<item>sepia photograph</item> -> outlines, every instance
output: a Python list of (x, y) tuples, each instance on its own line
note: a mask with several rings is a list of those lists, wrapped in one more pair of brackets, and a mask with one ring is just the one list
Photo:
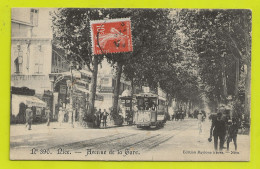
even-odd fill
[(187, 9), (153, 8), (11, 8), (11, 59), (10, 145), (10, 160), (69, 160), (92, 161), (250, 161), (251, 77), (252, 10), (246, 9)]

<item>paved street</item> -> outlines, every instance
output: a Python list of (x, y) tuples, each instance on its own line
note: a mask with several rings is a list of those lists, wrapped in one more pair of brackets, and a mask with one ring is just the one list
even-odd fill
[[(174, 155), (174, 160), (198, 160), (203, 161), (208, 159), (212, 159), (213, 147), (213, 142), (209, 143), (207, 140), (209, 133), (210, 122), (206, 121), (203, 126), (203, 134), (198, 134), (197, 121), (194, 119), (186, 119), (183, 121), (168, 121), (164, 127), (159, 129), (152, 128), (148, 129), (137, 129), (136, 126), (127, 126), (104, 129), (87, 129), (79, 127), (73, 128), (67, 124), (60, 126), (56, 123), (52, 123), (50, 127), (43, 125), (34, 125), (30, 131), (25, 129), (25, 126), (21, 125), (11, 125), (11, 157), (21, 159), (25, 158), (36, 159), (40, 156), (44, 156), (46, 159), (55, 160), (69, 159), (82, 160), (101, 160), (107, 155), (111, 160), (119, 158), (123, 160), (140, 160), (140, 156), (142, 156), (142, 160), (151, 160), (154, 158), (162, 160), (171, 160)], [(243, 135), (238, 135), (238, 152), (233, 154), (234, 147), (232, 142), (230, 151), (218, 154), (217, 153), (218, 159), (235, 161), (240, 160), (249, 153), (249, 145), (245, 144), (249, 141), (249, 136)]]

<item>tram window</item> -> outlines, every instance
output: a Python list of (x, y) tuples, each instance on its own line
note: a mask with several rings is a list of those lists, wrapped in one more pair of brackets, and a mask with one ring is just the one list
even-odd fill
[[(139, 110), (151, 110), (151, 109), (153, 106), (154, 104), (156, 108), (157, 104), (156, 103), (157, 99), (155, 98), (138, 98), (137, 101), (137, 105)], [(155, 109), (154, 107), (153, 109)]]
[(149, 110), (150, 108), (149, 102), (147, 100), (145, 103), (145, 110)]
[(138, 110), (143, 110), (144, 102), (144, 100), (142, 99), (137, 99), (137, 104)]
[(131, 102), (126, 102), (125, 105), (126, 106), (130, 107), (131, 106)]
[(158, 101), (159, 103), (158, 109), (160, 110), (163, 110), (165, 107), (165, 101), (161, 100)]

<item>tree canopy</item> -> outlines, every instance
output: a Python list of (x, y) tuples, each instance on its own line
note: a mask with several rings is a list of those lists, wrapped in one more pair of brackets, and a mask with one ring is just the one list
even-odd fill
[[(66, 50), (67, 54), (73, 60), (83, 61), (93, 72), (93, 61), (95, 58), (98, 65), (105, 56), (108, 60), (117, 70), (118, 80), (120, 80), (121, 74), (136, 85), (140, 86), (145, 85), (155, 88), (159, 86), (170, 95), (180, 101), (185, 102), (192, 102), (198, 104), (204, 102), (206, 97), (209, 102), (216, 104), (225, 100), (228, 95), (236, 95), (239, 85), (245, 88), (247, 103), (249, 99), (250, 89), (251, 61), (251, 10), (226, 10), (168, 9), (84, 9), (64, 8), (66, 9), (60, 9), (53, 14), (54, 39), (58, 46)], [(96, 20), (113, 19), (116, 18), (131, 18), (131, 23), (133, 47), (133, 52), (98, 55), (94, 57), (91, 51), (90, 20)], [(244, 80), (240, 79), (244, 73)]]

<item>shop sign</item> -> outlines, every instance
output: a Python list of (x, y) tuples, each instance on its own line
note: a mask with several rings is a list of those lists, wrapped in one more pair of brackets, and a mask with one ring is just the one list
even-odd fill
[(60, 94), (66, 94), (66, 87), (67, 89), (66, 85), (60, 85)]
[(114, 87), (101, 87), (99, 92), (102, 93), (113, 93), (114, 89)]

